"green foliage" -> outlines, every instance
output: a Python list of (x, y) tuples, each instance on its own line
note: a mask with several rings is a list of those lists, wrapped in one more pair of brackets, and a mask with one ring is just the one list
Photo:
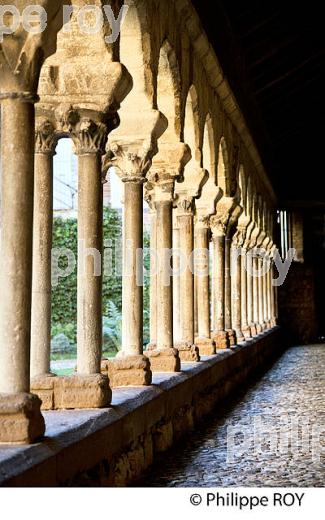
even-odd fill
[[(122, 223), (120, 214), (117, 210), (105, 207), (103, 224), (104, 228), (104, 251), (103, 302), (103, 326), (104, 350), (117, 352), (121, 348), (122, 321)], [(72, 346), (76, 345), (77, 299), (77, 265), (74, 272), (65, 278), (60, 278), (57, 286), (52, 288), (52, 338), (63, 333), (69, 340)], [(69, 219), (55, 218), (53, 229), (53, 249), (68, 249), (72, 251), (77, 261), (77, 219)], [(144, 279), (144, 344), (149, 343), (150, 336), (149, 327), (150, 315), (149, 311), (150, 303), (150, 257), (149, 253), (150, 243), (150, 233), (144, 232), (144, 264), (146, 275)], [(67, 261), (64, 255), (59, 261), (59, 268), (64, 270)]]
[(113, 301), (109, 301), (107, 304), (108, 309), (107, 316), (104, 316), (103, 321), (103, 349), (106, 353), (106, 351), (112, 351), (117, 352), (121, 349), (122, 343), (122, 313), (117, 306)]
[[(104, 259), (106, 267), (103, 279), (103, 312), (104, 316), (108, 314), (110, 309), (110, 301), (112, 301), (121, 312), (122, 298), (121, 276), (116, 276), (114, 271), (119, 271), (121, 264), (121, 250), (122, 224), (120, 215), (118, 211), (111, 208), (105, 208), (103, 221), (104, 233), (104, 244), (105, 250)], [(65, 334), (73, 346), (76, 342), (77, 300), (77, 267), (74, 272), (65, 278), (60, 278), (57, 286), (52, 288), (52, 338), (59, 334)], [(69, 219), (55, 218), (53, 229), (53, 249), (65, 249), (67, 248), (73, 252), (77, 261), (77, 219)], [(66, 266), (67, 259), (63, 256), (59, 260), (59, 268), (63, 270)]]

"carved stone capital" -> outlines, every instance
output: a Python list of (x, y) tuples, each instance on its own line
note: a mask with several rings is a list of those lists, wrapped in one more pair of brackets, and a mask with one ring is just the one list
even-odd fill
[(71, 136), (75, 146), (75, 150), (77, 155), (97, 154), (104, 155), (105, 151), (108, 134), (108, 130), (107, 125), (101, 122), (97, 122), (87, 117), (82, 117), (71, 130)]
[(108, 165), (116, 168), (116, 172), (123, 182), (140, 183), (144, 184), (147, 180), (146, 175), (150, 168), (152, 163), (152, 157), (156, 150), (154, 146), (151, 143), (143, 146), (142, 148), (130, 145), (130, 146), (114, 143), (109, 145), (106, 156), (107, 163)]
[(194, 215), (195, 204), (194, 203), (194, 198), (190, 196), (182, 196), (177, 199), (177, 212), (178, 216), (183, 216)]
[(147, 177), (146, 192), (148, 197), (150, 197), (153, 203), (162, 202), (173, 202), (174, 198), (174, 193), (175, 181), (174, 177), (164, 170), (158, 172), (148, 172)]
[(232, 245), (234, 248), (238, 248), (238, 249), (243, 247), (245, 242), (246, 234), (246, 228), (238, 228), (232, 240)]
[(206, 215), (202, 215), (197, 213), (196, 215), (195, 222), (195, 227), (198, 229), (209, 229), (210, 227), (210, 217)]
[(230, 213), (223, 213), (225, 214), (220, 214), (214, 215), (209, 219), (211, 231), (212, 231), (213, 237), (216, 237), (225, 236), (227, 232), (227, 229), (230, 215), (228, 214)]
[(56, 146), (58, 141), (58, 137), (56, 133), (56, 130), (52, 122), (46, 119), (36, 119), (35, 140), (35, 154), (45, 154), (54, 155)]

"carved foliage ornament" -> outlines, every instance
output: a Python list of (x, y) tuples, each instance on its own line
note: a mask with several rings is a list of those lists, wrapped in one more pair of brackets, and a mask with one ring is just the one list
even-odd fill
[(123, 146), (116, 144), (111, 144), (109, 150), (106, 156), (106, 165), (116, 167), (120, 177), (123, 182), (145, 183), (146, 179), (145, 177), (151, 166), (154, 153), (152, 146), (143, 146), (141, 150), (137, 152), (129, 151), (128, 146), (127, 145)]
[(77, 155), (94, 154), (105, 154), (105, 148), (108, 135), (108, 131), (107, 127), (104, 123), (96, 122), (89, 118), (82, 118), (75, 128), (72, 129), (71, 136), (75, 145)]
[(54, 125), (48, 120), (44, 119), (37, 122), (36, 126), (35, 135), (35, 153), (50, 154), (54, 154), (58, 139), (56, 133)]

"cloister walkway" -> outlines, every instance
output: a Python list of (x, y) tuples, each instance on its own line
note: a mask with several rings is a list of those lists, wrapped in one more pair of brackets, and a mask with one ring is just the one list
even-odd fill
[[(267, 373), (261, 380), (237, 397), (236, 403), (232, 402), (220, 409), (216, 415), (156, 463), (150, 472), (140, 484), (146, 486), (194, 487), (235, 486), (283, 486), (316, 487), (324, 485), (325, 469), (325, 375), (324, 371), (325, 353), (325, 345), (315, 345), (290, 348)], [(227, 432), (228, 436), (228, 463), (227, 460)], [(288, 434), (289, 442), (285, 442)]]

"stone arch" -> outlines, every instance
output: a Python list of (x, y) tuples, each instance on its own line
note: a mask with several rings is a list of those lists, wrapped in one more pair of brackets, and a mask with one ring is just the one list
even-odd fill
[(195, 86), (191, 84), (187, 97), (185, 108), (184, 131), (184, 140), (186, 144), (190, 147), (192, 154), (192, 159), (189, 164), (194, 162), (201, 167), (202, 159), (202, 154), (200, 148), (199, 114), (198, 95)]
[(130, 94), (125, 100), (124, 105), (132, 105), (135, 103), (142, 108), (144, 104), (146, 108), (152, 108), (154, 95), (153, 80), (150, 64), (151, 58), (151, 45), (150, 32), (147, 28), (147, 14), (142, 2), (129, 0), (124, 3), (129, 6), (124, 22), (121, 28), (119, 44), (119, 55), (121, 63), (126, 66), (133, 79), (133, 88)]
[(168, 120), (169, 125), (160, 142), (176, 140), (179, 141), (181, 132), (181, 128), (180, 105), (181, 101), (180, 97), (181, 85), (180, 74), (176, 55), (168, 40), (166, 39), (161, 46), (159, 58), (157, 80), (157, 107), (165, 116)]
[(216, 158), (215, 142), (213, 124), (211, 115), (208, 112), (205, 123), (203, 137), (202, 154), (203, 168), (209, 171), (209, 178), (213, 178), (215, 184), (217, 180), (216, 171), (216, 164), (215, 156)]
[(221, 137), (219, 145), (218, 162), (217, 175), (217, 179), (219, 187), (223, 190), (224, 196), (228, 197), (231, 196), (230, 190), (229, 167), (229, 156), (227, 144), (225, 138)]
[(238, 182), (240, 194), (240, 203), (243, 208), (245, 215), (247, 215), (247, 186), (245, 174), (244, 166), (241, 164), (239, 168)]
[(247, 214), (252, 220), (253, 216), (253, 203), (252, 196), (253, 198), (252, 189), (252, 181), (251, 176), (248, 176), (247, 183)]

